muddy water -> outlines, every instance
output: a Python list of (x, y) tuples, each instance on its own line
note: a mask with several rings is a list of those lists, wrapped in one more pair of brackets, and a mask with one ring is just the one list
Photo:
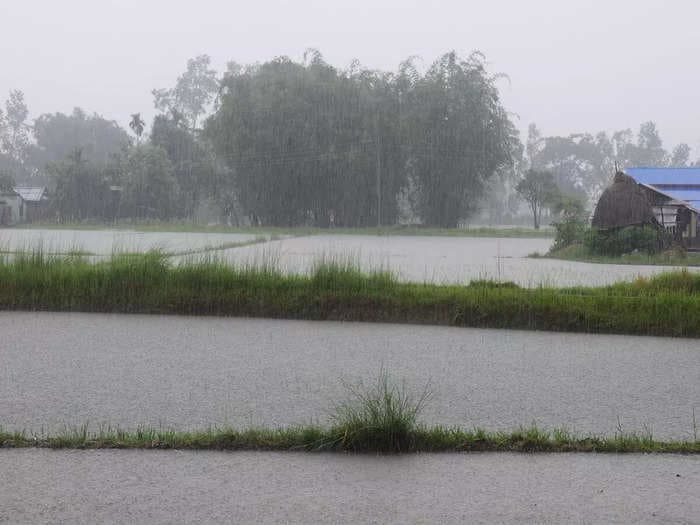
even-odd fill
[(382, 365), (414, 392), (420, 392), (429, 381), (432, 396), (423, 415), (426, 423), (508, 429), (533, 423), (546, 427), (565, 426), (571, 431), (613, 433), (620, 424), (627, 431), (649, 429), (656, 437), (681, 439), (691, 437), (693, 407), (700, 416), (700, 346), (693, 340), (352, 323), (88, 314), (0, 313), (0, 425), (10, 429), (60, 429), (64, 426), (111, 424), (132, 429), (140, 424), (183, 429), (229, 424), (237, 426), (294, 424), (317, 420), (322, 422), (348, 394), (344, 383), (371, 382)]
[[(173, 253), (207, 250), (206, 258), (215, 257), (233, 263), (275, 263), (285, 272), (307, 273), (319, 259), (354, 260), (367, 270), (379, 268), (390, 269), (403, 280), (442, 283), (464, 283), (476, 279), (493, 279), (511, 281), (530, 287), (545, 285), (561, 286), (600, 285), (656, 274), (673, 268), (629, 265), (606, 265), (528, 258), (531, 253), (546, 253), (552, 241), (548, 239), (393, 236), (327, 235), (291, 238), (243, 247), (208, 251), (229, 243), (249, 242), (255, 239), (255, 235), (214, 233), (142, 232), (116, 230), (40, 230), (0, 229), (0, 250), (13, 250), (41, 247), (47, 252), (62, 252), (80, 250), (103, 256), (118, 252), (143, 252), (154, 248)], [(195, 260), (202, 255), (186, 255), (172, 258), (176, 262)]]
[(0, 523), (301, 523), (697, 523), (700, 515), (700, 457), (640, 455), (576, 455), (455, 454), (388, 457), (316, 454), (185, 452), (0, 450)]
[(155, 248), (166, 252), (181, 252), (189, 250), (200, 250), (229, 243), (249, 242), (255, 239), (256, 235), (215, 233), (141, 232), (122, 230), (46, 230), (0, 229), (0, 250), (17, 250), (42, 248), (46, 252), (53, 253), (79, 250), (101, 255), (110, 255), (114, 252), (144, 252)]
[(512, 239), (451, 237), (365, 236), (338, 235), (295, 238), (219, 252), (220, 256), (232, 262), (276, 261), (286, 272), (307, 272), (319, 258), (355, 260), (365, 269), (383, 268), (395, 271), (402, 280), (443, 283), (462, 283), (477, 279), (493, 279), (516, 282), (522, 286), (533, 287), (542, 285), (563, 286), (597, 286), (656, 274), (674, 268), (653, 266), (593, 264), (554, 260), (529, 258), (532, 252), (546, 253), (552, 243), (551, 239)]

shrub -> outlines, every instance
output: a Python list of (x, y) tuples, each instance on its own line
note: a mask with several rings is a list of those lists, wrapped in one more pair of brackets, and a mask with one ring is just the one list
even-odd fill
[(567, 216), (563, 221), (553, 223), (555, 230), (555, 239), (551, 249), (554, 252), (578, 243), (583, 243), (586, 235), (589, 229), (586, 222), (578, 217), (574, 216)]
[(618, 256), (636, 251), (652, 255), (666, 249), (670, 243), (670, 236), (664, 229), (648, 226), (630, 226), (610, 231), (603, 231), (591, 230), (585, 234), (585, 244), (590, 253), (598, 255), (611, 256)]

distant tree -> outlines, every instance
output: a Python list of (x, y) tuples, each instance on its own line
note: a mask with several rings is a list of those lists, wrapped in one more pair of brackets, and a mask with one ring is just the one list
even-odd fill
[(530, 169), (526, 172), (525, 177), (516, 185), (516, 190), (521, 197), (528, 205), (533, 215), (533, 223), (535, 229), (539, 229), (541, 224), (542, 211), (558, 200), (560, 194), (553, 175), (551, 172)]
[(5, 111), (0, 110), (0, 168), (19, 174), (26, 175), (27, 171), (26, 159), (30, 141), (30, 127), (27, 121), (29, 113), (22, 91), (18, 90), (12, 90), (5, 104)]
[(214, 99), (219, 89), (219, 84), (216, 71), (210, 67), (211, 58), (207, 55), (200, 55), (187, 61), (187, 70), (178, 77), (174, 88), (166, 89), (156, 89), (152, 91), (156, 108), (166, 113), (171, 112), (176, 112), (183, 116), (189, 129), (195, 132), (200, 119)]
[(688, 144), (682, 143), (676, 146), (673, 151), (671, 155), (670, 165), (673, 167), (684, 167), (688, 166), (690, 155), (690, 148)]
[(663, 147), (663, 143), (656, 125), (652, 120), (641, 124), (638, 135), (636, 157), (634, 160), (637, 166), (666, 166), (668, 163), (668, 155)]
[(141, 117), (141, 113), (136, 113), (131, 115), (131, 120), (129, 126), (137, 137), (137, 143), (139, 143), (145, 127), (145, 123)]
[(52, 205), (60, 221), (78, 221), (96, 218), (104, 218), (109, 189), (101, 168), (87, 161), (80, 148), (76, 148), (62, 161), (51, 163), (47, 167), (55, 188), (52, 200)]
[(455, 227), (460, 221), (476, 211), (486, 190), (488, 180), (505, 167), (514, 163), (512, 156), (512, 143), (518, 140), (508, 114), (502, 106), (496, 84), (497, 77), (487, 72), (484, 59), (478, 52), (464, 58), (451, 51), (438, 58), (424, 75), (404, 82), (407, 87), (405, 96), (401, 98), (401, 126), (404, 142), (408, 145), (407, 160), (410, 172), (418, 184), (418, 212), (425, 223), (443, 227)]
[(30, 159), (33, 166), (37, 169), (42, 169), (49, 163), (62, 161), (77, 148), (81, 150), (81, 158), (93, 165), (104, 166), (130, 142), (126, 131), (113, 121), (107, 120), (96, 114), (89, 116), (81, 109), (75, 108), (72, 114), (68, 115), (62, 113), (44, 114), (37, 119), (34, 126), (36, 145), (30, 148)]
[(122, 175), (123, 191), (121, 201), (121, 210), (122, 216), (134, 218), (144, 218), (167, 219), (173, 217), (176, 213), (176, 206), (177, 184), (173, 175), (173, 169), (166, 152), (162, 147), (147, 144), (134, 147), (123, 153), (119, 160), (119, 171)]
[(0, 191), (5, 192), (12, 191), (16, 184), (15, 180), (10, 171), (0, 170)]
[(207, 196), (214, 196), (217, 192), (217, 181), (214, 155), (206, 143), (202, 141), (180, 125), (176, 115), (170, 118), (164, 115), (157, 115), (153, 122), (150, 139), (152, 145), (160, 147), (164, 149), (173, 168), (173, 175), (177, 182), (178, 192), (176, 208), (176, 216), (191, 216), (200, 200)]

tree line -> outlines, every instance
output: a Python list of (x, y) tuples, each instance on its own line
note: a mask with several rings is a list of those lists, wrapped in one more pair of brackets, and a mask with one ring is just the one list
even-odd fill
[(355, 62), (343, 70), (326, 63), (318, 51), (308, 50), (301, 62), (282, 57), (260, 64), (242, 66), (232, 62), (221, 75), (213, 69), (206, 54), (191, 59), (173, 87), (153, 90), (154, 104), (160, 113), (150, 123), (144, 122), (139, 112), (131, 114), (130, 133), (114, 122), (76, 108), (71, 114), (43, 114), (31, 123), (22, 92), (13, 90), (0, 113), (0, 184), (8, 186), (10, 180), (49, 186), (55, 218), (64, 221), (129, 218), (158, 219), (191, 218), (205, 201), (224, 220), (262, 225), (368, 226), (393, 224), (406, 220), (451, 228), (486, 207), (496, 216), (515, 211), (526, 196), (523, 185), (527, 172), (549, 173), (559, 196), (590, 203), (608, 183), (616, 161), (623, 165), (689, 165), (690, 148), (683, 143), (667, 153), (654, 122), (643, 123), (636, 137), (629, 131), (544, 138), (533, 123), (524, 145), (496, 87), (499, 77), (489, 71), (484, 57), (477, 52), (465, 57), (450, 51), (422, 70), (414, 57), (403, 61), (395, 71), (370, 70)]

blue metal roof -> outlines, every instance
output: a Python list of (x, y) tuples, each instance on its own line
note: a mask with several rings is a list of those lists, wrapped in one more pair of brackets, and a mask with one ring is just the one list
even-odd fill
[(700, 201), (700, 188), (696, 189), (688, 190), (680, 190), (673, 188), (665, 188), (661, 186), (654, 186), (653, 187), (657, 188), (661, 191), (673, 197), (674, 199), (691, 202), (696, 201)]
[(644, 168), (638, 167), (625, 170), (627, 174), (631, 176), (639, 183), (652, 187), (673, 199), (686, 202), (691, 207), (700, 211), (700, 168)]
[(675, 186), (679, 185), (684, 186), (698, 186), (700, 189), (700, 167), (686, 168), (666, 168), (644, 167), (633, 167), (625, 170), (626, 173), (634, 178), (639, 183), (661, 187), (670, 185)]

